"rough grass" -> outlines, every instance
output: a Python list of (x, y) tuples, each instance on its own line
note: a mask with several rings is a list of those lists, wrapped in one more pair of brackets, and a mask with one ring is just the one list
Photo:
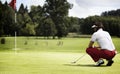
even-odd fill
[[(86, 55), (75, 64), (72, 64), (71, 62), (76, 60), (77, 59), (81, 56), (85, 54), (85, 48), (87, 47), (89, 40), (89, 38), (70, 38), (59, 40), (52, 40), (36, 39), (32, 37), (28, 39), (29, 38), (22, 37), (18, 37), (17, 40), (17, 50), (14, 50), (14, 38), (9, 37), (7, 38), (6, 39), (6, 45), (0, 44), (0, 74), (91, 74), (119, 74), (120, 72), (119, 67), (120, 69), (120, 58), (119, 60), (120, 54), (117, 54), (115, 58), (114, 59), (115, 63), (110, 67), (106, 67), (105, 65), (107, 62), (102, 66), (100, 67), (95, 67), (94, 64), (95, 64), (91, 58), (87, 55)], [(119, 51), (120, 47), (119, 45), (120, 39), (118, 38), (113, 38), (113, 41), (118, 51)], [(59, 46), (59, 42), (63, 42), (63, 44), (60, 44)], [(26, 42), (27, 40), (27, 44), (23, 44)]]

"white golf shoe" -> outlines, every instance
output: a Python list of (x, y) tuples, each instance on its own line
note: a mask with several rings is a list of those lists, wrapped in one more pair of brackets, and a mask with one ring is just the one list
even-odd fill
[(101, 58), (99, 61), (98, 59), (98, 63), (97, 61), (96, 66), (100, 66), (105, 63), (104, 62)]

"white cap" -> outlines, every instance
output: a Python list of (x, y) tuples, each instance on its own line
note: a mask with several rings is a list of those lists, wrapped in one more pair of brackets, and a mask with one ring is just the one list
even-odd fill
[(96, 28), (98, 26), (94, 25), (90, 28)]

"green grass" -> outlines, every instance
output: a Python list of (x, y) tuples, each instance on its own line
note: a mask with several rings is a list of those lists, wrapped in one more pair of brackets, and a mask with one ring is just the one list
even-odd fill
[[(33, 37), (28, 38), (22, 37), (18, 37), (17, 40), (17, 48), (21, 49), (20, 51), (24, 50), (25, 52), (25, 50), (28, 51), (26, 50), (31, 51), (29, 50), (36, 51), (53, 51), (58, 52), (56, 51), (61, 52), (86, 52), (83, 50), (85, 50), (89, 41), (89, 38), (67, 38), (59, 40), (55, 39), (57, 40), (48, 39), (50, 40), (38, 39), (37, 39)], [(5, 50), (10, 50), (14, 48), (14, 38), (9, 37), (7, 38), (6, 39), (6, 44), (4, 45), (1, 44), (0, 47), (0, 49)], [(58, 45), (59, 42), (63, 42), (63, 45)], [(27, 44), (26, 45), (24, 44), (27, 40)]]
[[(86, 55), (75, 64), (72, 64), (71, 62), (77, 59), (81, 56), (85, 54), (85, 48), (86, 48), (88, 44), (90, 39), (88, 38), (67, 38), (60, 40), (52, 40), (36, 39), (32, 37), (28, 39), (24, 37), (18, 37), (17, 40), (17, 49), (19, 50), (13, 50), (14, 48), (14, 38), (10, 37), (7, 37), (6, 40), (6, 45), (0, 44), (0, 74), (91, 74), (119, 74), (120, 72), (119, 67), (120, 69), (120, 54), (117, 54), (115, 58), (114, 59), (115, 63), (110, 67), (106, 67), (105, 65), (107, 62), (102, 66), (100, 67), (95, 67), (94, 64), (95, 64), (91, 58), (87, 55)], [(120, 39), (118, 38), (113, 38), (113, 41), (118, 51), (120, 50), (120, 46), (119, 45)], [(63, 45), (60, 45), (58, 46), (59, 41), (63, 41)], [(28, 43), (27, 45), (23, 44), (25, 43), (26, 40)]]

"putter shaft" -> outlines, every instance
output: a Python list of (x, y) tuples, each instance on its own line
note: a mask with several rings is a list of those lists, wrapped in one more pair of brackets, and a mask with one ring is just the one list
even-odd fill
[(83, 55), (71, 63), (75, 63), (85, 56), (87, 54), (85, 54)]

